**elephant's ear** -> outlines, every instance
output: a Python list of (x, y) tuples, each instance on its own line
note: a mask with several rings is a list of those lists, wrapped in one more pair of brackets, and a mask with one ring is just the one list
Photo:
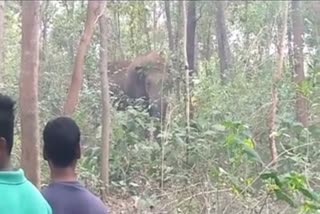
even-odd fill
[(138, 66), (136, 67), (135, 68), (135, 72), (136, 70), (137, 77), (139, 81), (144, 81), (145, 73), (144, 75), (143, 67), (142, 66)]

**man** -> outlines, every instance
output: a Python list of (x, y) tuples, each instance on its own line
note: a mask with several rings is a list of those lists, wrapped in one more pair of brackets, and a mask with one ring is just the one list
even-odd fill
[(65, 117), (60, 117), (48, 122), (44, 129), (43, 134), (44, 145), (43, 150), (44, 159), (48, 162), (51, 174), (51, 182), (48, 187), (43, 190), (43, 194), (51, 206), (54, 214), (107, 214), (108, 210), (107, 209), (100, 199), (95, 196), (84, 187), (77, 179), (75, 170), (77, 161), (80, 157), (80, 131), (78, 126), (72, 119)]
[(52, 212), (49, 205), (35, 186), (28, 181), (24, 175), (24, 171), (21, 169), (15, 170), (10, 167), (10, 156), (13, 145), (14, 125), (14, 101), (9, 97), (0, 94), (0, 200), (0, 213), (3, 214), (51, 214)]

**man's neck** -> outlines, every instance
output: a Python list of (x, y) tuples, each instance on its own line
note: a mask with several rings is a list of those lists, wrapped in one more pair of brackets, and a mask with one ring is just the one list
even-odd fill
[(76, 181), (77, 179), (77, 175), (76, 175), (74, 167), (59, 168), (55, 167), (50, 167), (51, 169), (51, 180), (54, 182), (65, 182)]
[(12, 171), (13, 169), (9, 160), (7, 161), (2, 165), (0, 167), (0, 171)]

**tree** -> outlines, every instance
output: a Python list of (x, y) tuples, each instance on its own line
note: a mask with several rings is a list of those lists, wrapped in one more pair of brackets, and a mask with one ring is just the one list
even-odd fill
[(231, 53), (229, 45), (227, 33), (227, 29), (225, 17), (225, 8), (224, 1), (216, 1), (216, 34), (218, 45), (218, 52), (220, 67), (220, 74), (222, 83), (226, 83), (228, 78), (229, 78), (231, 66)]
[(174, 44), (172, 30), (171, 11), (170, 13), (170, 1), (164, 1), (165, 7), (166, 21), (166, 25), (168, 33), (168, 37), (169, 45), (170, 55), (172, 55), (174, 50)]
[(73, 69), (73, 73), (71, 82), (66, 101), (63, 108), (63, 114), (69, 115), (73, 113), (75, 109), (78, 102), (80, 92), (82, 84), (83, 77), (83, 73), (84, 59), (92, 36), (97, 22), (99, 18), (103, 12), (105, 1), (88, 1), (87, 16), (85, 24), (85, 28), (80, 40), (76, 55)]
[(0, 1), (0, 85), (3, 81), (2, 80), (4, 72), (4, 31), (5, 17), (4, 13), (5, 1)]
[(178, 59), (183, 58), (184, 48), (181, 48), (181, 41), (183, 40), (184, 34), (184, 7), (184, 2), (179, 0), (176, 4), (176, 13), (177, 13), (176, 17), (176, 21), (174, 37), (174, 47), (176, 58), (173, 60), (175, 60), (174, 65), (175, 76), (176, 82), (175, 80), (177, 99), (181, 101), (181, 84), (181, 76), (183, 76), (180, 72), (181, 64), (182, 64), (180, 60)]
[(283, 4), (283, 15), (281, 18), (281, 24), (279, 24), (278, 28), (279, 36), (278, 47), (277, 66), (275, 71), (273, 75), (272, 91), (271, 106), (269, 117), (269, 143), (271, 154), (272, 163), (275, 164), (276, 162), (277, 157), (276, 138), (276, 122), (277, 108), (279, 99), (278, 94), (278, 85), (282, 78), (283, 72), (283, 68), (285, 53), (285, 40), (287, 32), (288, 5), (286, 1), (284, 1)]
[(35, 185), (39, 187), (40, 183), (39, 158), (39, 138), (38, 115), (38, 78), (39, 56), (40, 23), (40, 1), (34, 0), (30, 1), (22, 1), (22, 52), (21, 61), (20, 84), (20, 104), (21, 126), (22, 153), (21, 160), (21, 164), (26, 173), (26, 175), (31, 181)]
[(297, 88), (296, 91), (296, 112), (298, 121), (305, 127), (309, 126), (308, 125), (308, 101), (305, 95), (302, 90), (302, 87), (305, 82), (304, 65), (304, 58), (303, 54), (304, 42), (304, 27), (303, 18), (301, 12), (301, 1), (296, 0), (292, 0), (292, 28), (293, 34), (294, 64), (294, 68), (295, 72), (294, 79)]
[[(192, 97), (191, 92), (192, 85), (190, 79), (190, 78), (194, 72), (195, 44), (196, 17), (196, 5), (195, 1), (184, 1), (184, 42), (184, 54), (186, 69), (186, 96), (187, 100), (186, 107), (186, 143), (189, 144), (190, 138), (189, 140), (190, 128), (190, 121), (193, 117), (191, 98)], [(188, 153), (189, 147), (188, 145), (187, 154), (187, 160), (188, 158)]]
[(108, 190), (109, 182), (109, 159), (110, 141), (111, 129), (110, 107), (111, 109), (110, 100), (109, 84), (108, 75), (108, 60), (107, 43), (108, 37), (107, 24), (107, 20), (106, 16), (102, 15), (99, 20), (100, 32), (100, 63), (99, 68), (101, 76), (101, 80), (102, 112), (102, 142), (100, 171), (103, 184), (105, 184), (107, 188), (103, 195), (105, 195)]
[(196, 5), (195, 1), (185, 1), (184, 3), (185, 15), (185, 19), (184, 17), (185, 23), (185, 57), (187, 69), (192, 73), (194, 72), (195, 60), (195, 40), (196, 20)]

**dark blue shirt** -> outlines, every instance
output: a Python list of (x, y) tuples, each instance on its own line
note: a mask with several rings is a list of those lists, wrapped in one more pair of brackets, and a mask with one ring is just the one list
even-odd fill
[(56, 182), (52, 183), (42, 191), (43, 195), (48, 202), (52, 208), (53, 214), (109, 214), (108, 210), (101, 200), (85, 188), (80, 182), (75, 181), (73, 182)]

